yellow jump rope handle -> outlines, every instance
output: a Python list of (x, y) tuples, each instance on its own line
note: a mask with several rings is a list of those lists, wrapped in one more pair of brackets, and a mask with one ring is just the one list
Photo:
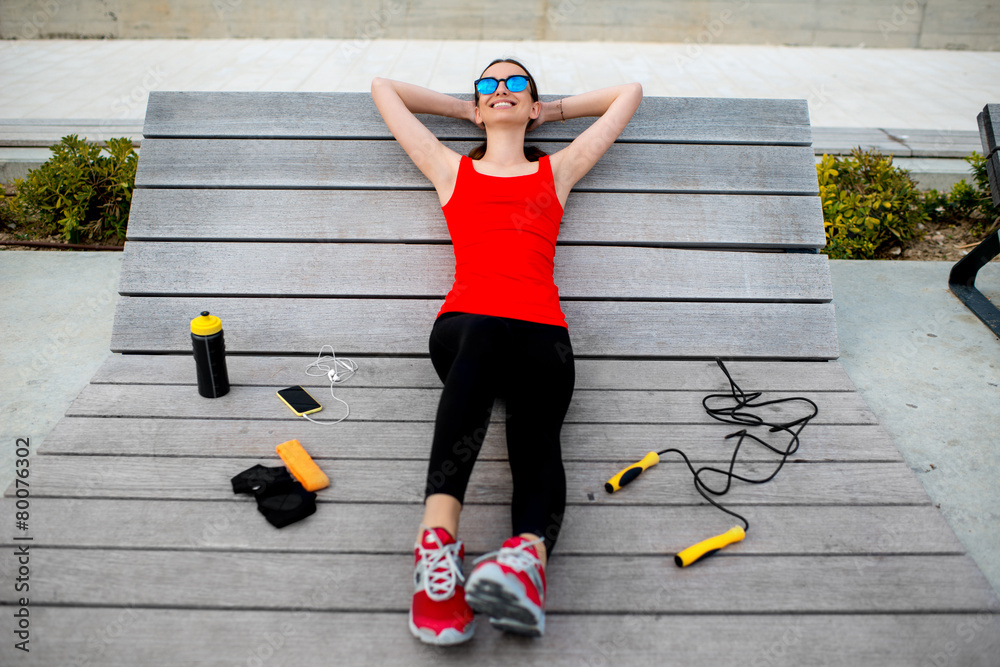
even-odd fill
[(674, 556), (675, 564), (679, 567), (686, 567), (705, 556), (733, 543), (741, 541), (745, 538), (745, 530), (740, 526), (735, 526), (726, 532), (710, 538), (689, 547)]
[(605, 490), (609, 493), (613, 493), (625, 486), (635, 479), (645, 470), (655, 465), (659, 462), (659, 457), (657, 453), (651, 451), (640, 461), (624, 469), (609, 480), (605, 485)]

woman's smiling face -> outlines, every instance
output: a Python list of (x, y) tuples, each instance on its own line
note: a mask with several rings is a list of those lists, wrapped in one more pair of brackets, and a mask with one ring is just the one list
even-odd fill
[[(506, 81), (501, 81), (493, 93), (485, 95), (479, 95), (476, 107), (477, 113), (477, 122), (484, 122), (487, 126), (491, 123), (513, 121), (526, 125), (531, 120), (533, 108), (537, 104), (540, 112), (540, 103), (534, 102), (532, 95), (532, 85), (529, 77), (529, 85), (521, 92), (512, 92), (507, 89)], [(527, 76), (527, 72), (515, 64), (506, 62), (492, 64), (482, 73), (481, 78), (492, 77), (499, 80), (518, 75)]]

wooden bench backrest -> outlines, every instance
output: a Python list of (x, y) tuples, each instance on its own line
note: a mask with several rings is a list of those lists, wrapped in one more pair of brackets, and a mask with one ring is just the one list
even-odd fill
[(988, 158), (986, 166), (992, 200), (995, 206), (1000, 206), (1000, 153), (997, 152), (997, 148), (1000, 144), (1000, 104), (987, 104), (977, 117), (983, 153)]
[[(189, 353), (188, 321), (204, 309), (221, 316), (230, 353), (314, 354), (327, 342), (340, 354), (426, 355), (429, 328), (453, 280), (454, 257), (436, 194), (388, 132), (367, 93), (212, 93), (152, 92), (149, 97), (112, 341), (113, 351)], [(826, 243), (805, 100), (646, 98), (620, 139), (576, 187), (567, 206), (557, 246), (555, 274), (577, 356), (686, 358), (829, 359), (839, 355), (827, 258), (815, 252)], [(463, 154), (482, 139), (482, 133), (466, 121), (425, 117), (434, 133)], [(593, 118), (544, 125), (527, 138), (551, 154), (585, 129)]]

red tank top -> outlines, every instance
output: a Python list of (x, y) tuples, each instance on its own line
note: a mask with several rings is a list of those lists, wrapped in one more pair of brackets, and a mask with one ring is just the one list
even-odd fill
[(448, 202), (442, 207), (453, 244), (456, 261), (454, 284), (438, 314), (456, 311), (513, 318), (568, 328), (560, 307), (558, 290), (553, 280), (555, 246), (563, 211), (555, 191), (553, 175), (548, 155), (539, 159), (537, 173), (510, 177), (489, 176), (476, 171), (471, 158), (462, 155), (454, 191)]

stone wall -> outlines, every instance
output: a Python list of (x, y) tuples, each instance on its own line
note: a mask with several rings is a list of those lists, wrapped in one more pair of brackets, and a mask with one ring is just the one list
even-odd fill
[(589, 40), (792, 45), (897, 48), (1000, 50), (1000, 0), (513, 0), (503, 3), (492, 0), (203, 0), (1, 0), (0, 5), (0, 37), (7, 39), (61, 38), (277, 38), (536, 40)]

